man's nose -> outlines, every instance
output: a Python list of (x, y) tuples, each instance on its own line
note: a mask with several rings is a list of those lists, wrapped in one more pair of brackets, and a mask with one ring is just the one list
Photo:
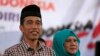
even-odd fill
[(34, 23), (30, 26), (33, 28), (37, 28), (37, 27), (36, 23)]

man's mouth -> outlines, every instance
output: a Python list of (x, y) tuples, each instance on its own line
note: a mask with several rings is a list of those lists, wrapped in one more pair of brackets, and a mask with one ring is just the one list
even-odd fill
[(40, 33), (37, 31), (32, 31), (30, 32), (32, 35), (36, 35)]
[(40, 33), (37, 31), (31, 31), (31, 33)]

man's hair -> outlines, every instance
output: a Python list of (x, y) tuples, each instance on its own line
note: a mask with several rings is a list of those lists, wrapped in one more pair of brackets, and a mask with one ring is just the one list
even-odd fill
[(29, 5), (25, 7), (24, 7), (21, 12), (20, 21), (20, 25), (23, 25), (24, 21), (24, 18), (28, 16), (35, 16), (40, 17), (40, 18), (42, 21), (41, 16), (40, 8), (36, 5)]

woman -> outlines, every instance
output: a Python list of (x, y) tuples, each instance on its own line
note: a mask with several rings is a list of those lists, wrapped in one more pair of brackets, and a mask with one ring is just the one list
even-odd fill
[(72, 30), (68, 29), (63, 29), (65, 30), (58, 31), (55, 33), (53, 41), (53, 48), (55, 52), (56, 56), (80, 56), (79, 45), (80, 42), (78, 38)]

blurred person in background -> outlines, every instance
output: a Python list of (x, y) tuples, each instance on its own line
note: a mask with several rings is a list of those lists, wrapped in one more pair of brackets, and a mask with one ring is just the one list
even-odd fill
[(53, 49), (46, 46), (43, 42), (44, 41), (40, 39), (43, 29), (42, 28), (42, 21), (40, 9), (37, 5), (29, 5), (25, 7), (24, 7), (21, 12), (20, 22), (20, 26), (19, 27), (23, 35), (20, 43), (17, 44), (5, 50), (4, 56), (55, 56)]
[(64, 30), (57, 31), (54, 35), (53, 44), (53, 48), (55, 52), (56, 56), (80, 56), (79, 45), (80, 41), (77, 36), (72, 30), (68, 29), (62, 29)]

